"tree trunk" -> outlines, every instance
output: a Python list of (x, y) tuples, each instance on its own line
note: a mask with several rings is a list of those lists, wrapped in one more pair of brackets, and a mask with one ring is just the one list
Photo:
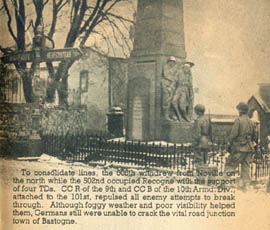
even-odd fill
[(62, 61), (59, 65), (57, 70), (55, 74), (54, 74), (52, 69), (49, 68), (49, 83), (47, 91), (47, 96), (46, 98), (47, 102), (52, 102), (55, 100), (55, 96), (56, 90), (58, 91), (59, 99), (59, 105), (64, 106), (68, 106), (68, 72), (70, 67), (71, 67), (75, 60), (72, 60), (68, 61)]
[(27, 67), (26, 63), (15, 63), (15, 66), (17, 71), (22, 79), (23, 89), (25, 99), (26, 103), (32, 103), (33, 101), (32, 83), (32, 78), (28, 71), (27, 72)]
[(58, 91), (59, 99), (59, 105), (67, 107), (68, 105), (68, 79), (67, 70), (66, 72), (66, 76), (63, 77), (60, 83), (60, 86)]
[(22, 77), (23, 86), (23, 90), (26, 103), (31, 103), (33, 102), (32, 89), (32, 80), (31, 75), (30, 77), (27, 73), (23, 73), (21, 77)]

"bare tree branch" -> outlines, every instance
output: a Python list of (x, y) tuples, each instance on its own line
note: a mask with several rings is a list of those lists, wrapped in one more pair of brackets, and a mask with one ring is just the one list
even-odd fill
[[(116, 43), (117, 41), (118, 46), (122, 48), (123, 51), (125, 51), (125, 49), (124, 45), (120, 44), (122, 43), (120, 42), (116, 32), (118, 32), (118, 34), (120, 34), (122, 39), (120, 40), (123, 40), (125, 44), (129, 51), (131, 50), (130, 44), (128, 42), (126, 36), (115, 22), (109, 18), (110, 17), (105, 16), (106, 20), (108, 20), (111, 26), (114, 36)], [(125, 55), (127, 55), (126, 53)]]
[(47, 4), (49, 0), (46, 0), (43, 4), (43, 8), (44, 8), (46, 4)]
[(58, 8), (59, 12), (67, 3), (69, 3), (70, 0), (66, 0), (63, 4), (61, 0), (60, 3), (58, 4)]
[(43, 0), (32, 0), (33, 3), (35, 7), (36, 14), (36, 18), (34, 26), (34, 31), (36, 34), (36, 28), (40, 25), (42, 24), (43, 10), (46, 5), (48, 2), (48, 0), (46, 0), (44, 3)]
[[(95, 39), (93, 47), (106, 56), (110, 54), (116, 55), (115, 45), (122, 49), (123, 54), (127, 56), (130, 49), (129, 35), (130, 25), (134, 23), (133, 21), (120, 15), (113, 10), (119, 2), (126, 2), (123, 0), (36, 0), (10, 0), (15, 7), (15, 16), (14, 20), (9, 8), (9, 4), (7, 0), (2, 0), (3, 4), (2, 10), (7, 14), (8, 21), (7, 26), (11, 35), (16, 43), (18, 48), (24, 50), (26, 45), (24, 37), (32, 24), (35, 33), (38, 25), (46, 26), (41, 23), (47, 23), (46, 29), (47, 33), (43, 35), (53, 43), (53, 38), (56, 33), (62, 33), (64, 28), (66, 34), (64, 48), (71, 47), (78, 45), (82, 48), (85, 46), (90, 38)], [(69, 69), (75, 61), (75, 59), (66, 59), (61, 61), (56, 69), (51, 62), (46, 62), (50, 80), (47, 95), (49, 99), (53, 99), (57, 90), (59, 94), (59, 104), (67, 104), (68, 76)], [(22, 76), (25, 94), (28, 99), (26, 99), (29, 103), (32, 94), (30, 77), (26, 67), (26, 63), (15, 63), (16, 68)], [(24, 7), (34, 7), (34, 14), (29, 15), (30, 24), (26, 27), (26, 17)], [(70, 25), (63, 25), (58, 32), (58, 26), (60, 19), (70, 20)], [(45, 18), (43, 14), (46, 10), (50, 8), (52, 16), (50, 19)], [(1, 52), (8, 54), (11, 50), (0, 47)], [(17, 31), (14, 30), (14, 23), (17, 27)], [(67, 15), (65, 9), (69, 12)], [(22, 38), (19, 43), (19, 38)]]
[(19, 0), (19, 7), (17, 1), (14, 1), (15, 5), (16, 18), (17, 34), (17, 45), (19, 50), (25, 50), (25, 9), (24, 2), (23, 0)]
[(98, 11), (101, 0), (97, 0), (96, 3), (95, 7), (93, 7), (93, 11), (92, 12), (88, 18), (85, 22), (81, 29), (80, 30), (80, 34), (84, 32), (89, 24), (93, 19), (97, 12)]
[(84, 16), (87, 9), (87, 1), (85, 0), (73, 0), (73, 19), (71, 19), (71, 27), (68, 34), (65, 44), (65, 47), (73, 47), (77, 38), (78, 38), (81, 25), (83, 21)]
[(53, 11), (52, 20), (49, 33), (48, 32), (48, 36), (51, 40), (52, 39), (55, 32), (55, 30), (57, 22), (57, 17), (62, 8), (70, 1), (68, 0), (64, 1), (64, 2), (63, 4), (63, 0), (58, 1), (58, 2), (57, 4), (56, 0), (53, 0)]
[(0, 45), (0, 50), (3, 54), (4, 52), (4, 55), (6, 55), (13, 52), (15, 51), (13, 49), (9, 47), (5, 48)]
[[(98, 23), (98, 22), (102, 21), (102, 19), (104, 16), (103, 11), (105, 7), (110, 0), (103, 0), (103, 2), (98, 11), (98, 12), (92, 21), (90, 25), (85, 31), (84, 37), (83, 38), (80, 43), (80, 47), (83, 47), (88, 39), (91, 33), (94, 29), (95, 27)], [(120, 0), (116, 0), (117, 2)]]
[(7, 4), (6, 0), (3, 0), (3, 6), (7, 14), (8, 18), (8, 28), (9, 32), (16, 43), (17, 45), (17, 38), (14, 33), (11, 25), (12, 21), (12, 18), (8, 7)]
[[(110, 37), (107, 33), (106, 28), (105, 30), (104, 26), (100, 25), (101, 29), (102, 29), (103, 33), (101, 33), (97, 31), (93, 31), (92, 33), (94, 33), (100, 36), (101, 36), (101, 37), (106, 43), (108, 50), (107, 54), (108, 53), (114, 52), (113, 53), (115, 56), (115, 50), (113, 49), (113, 45), (111, 41)], [(100, 53), (100, 50), (99, 51)]]
[(130, 23), (135, 24), (135, 21), (125, 18), (119, 15), (113, 14), (115, 13), (107, 12), (106, 14), (107, 16), (111, 16), (117, 18), (117, 19), (125, 21)]

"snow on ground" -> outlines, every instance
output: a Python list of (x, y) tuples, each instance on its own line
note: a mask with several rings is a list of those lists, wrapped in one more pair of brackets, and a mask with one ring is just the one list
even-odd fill
[(187, 143), (181, 144), (169, 142), (163, 141), (136, 141), (136, 140), (134, 141), (126, 140), (126, 138), (122, 137), (117, 138), (110, 139), (107, 141), (121, 142), (134, 143), (138, 143), (150, 145), (162, 146), (163, 147), (170, 146), (168, 147), (175, 146), (179, 147), (182, 146), (189, 146), (193, 145), (191, 143)]
[[(77, 172), (81, 169), (95, 171), (100, 178), (103, 166), (91, 166), (81, 163), (70, 163), (45, 155), (44, 155), (39, 158), (32, 161), (9, 159), (4, 158), (0, 159), (0, 182), (1, 194), (0, 198), (1, 216), (1, 221), (4, 226), (2, 229), (8, 230), (9, 229), (28, 229), (51, 229), (55, 230), (62, 229), (70, 229), (74, 230), (91, 229), (100, 230), (107, 229), (118, 230), (153, 229), (157, 230), (161, 229), (163, 230), (168, 229), (172, 230), (177, 229), (193, 229), (202, 230), (206, 229), (211, 230), (223, 230), (227, 229), (234, 230), (248, 229), (265, 230), (270, 229), (270, 195), (265, 192), (266, 187), (265, 184), (259, 184), (255, 187), (250, 187), (247, 192), (237, 191), (235, 193), (237, 199), (236, 204), (236, 210), (237, 216), (233, 218), (227, 218), (223, 217), (206, 219), (207, 218), (161, 217), (82, 217), (78, 218), (77, 224), (69, 226), (53, 225), (22, 225), (10, 226), (11, 216), (13, 187), (12, 180), (15, 177), (21, 177), (21, 169), (27, 169), (32, 172), (36, 170), (51, 170), (56, 169), (73, 170)], [(134, 176), (138, 177), (138, 171), (143, 169), (131, 169), (136, 172)], [(57, 189), (61, 185), (55, 185)], [(111, 166), (107, 164), (107, 169)], [(110, 169), (116, 171), (116, 168)], [(9, 227), (7, 227), (9, 222)]]

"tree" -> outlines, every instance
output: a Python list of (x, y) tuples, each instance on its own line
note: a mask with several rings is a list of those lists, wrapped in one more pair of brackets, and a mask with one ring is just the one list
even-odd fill
[[(59, 46), (59, 34), (61, 34), (61, 41), (65, 41), (60, 45), (65, 48), (78, 47), (83, 51), (85, 46), (91, 45), (94, 49), (98, 49), (102, 46), (107, 48), (102, 50), (103, 53), (108, 54), (114, 53), (115, 47), (121, 48), (124, 55), (128, 56), (131, 47), (131, 43), (128, 37), (128, 33), (134, 21), (130, 17), (123, 14), (129, 6), (132, 16), (133, 5), (132, 0), (31, 0), (11, 0), (13, 1), (2, 0), (2, 4), (1, 11), (5, 13), (3, 17), (5, 16), (7, 21), (6, 27), (15, 44), (12, 46), (6, 46), (0, 45), (0, 49), (4, 55), (17, 51), (26, 51), (31, 43), (31, 38), (26, 37), (31, 33), (36, 34), (38, 26), (42, 26), (44, 30), (44, 36), (53, 46)], [(68, 70), (76, 60), (70, 59), (61, 61), (55, 69), (51, 61), (46, 63), (49, 74), (49, 85), (47, 91), (47, 102), (54, 102), (56, 89), (58, 92), (60, 105), (67, 105), (68, 91)], [(15, 63), (16, 68), (23, 80), (23, 86), (26, 102), (32, 102), (32, 88), (31, 75), (33, 68), (28, 71), (26, 62)], [(67, 21), (69, 25), (67, 29)]]
[(2, 63), (0, 63), (0, 103), (1, 103), (5, 102), (6, 96), (4, 90), (5, 92), (5, 81), (4, 76), (8, 75), (8, 69), (6, 65)]

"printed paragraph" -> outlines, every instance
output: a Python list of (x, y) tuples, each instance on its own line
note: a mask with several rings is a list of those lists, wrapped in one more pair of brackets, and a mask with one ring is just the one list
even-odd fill
[(235, 187), (235, 178), (231, 175), (223, 175), (222, 173), (202, 171), (184, 173), (180, 172), (150, 170), (116, 169), (92, 169), (66, 170), (62, 169), (42, 170), (33, 170), (22, 168), (19, 176), (12, 178), (13, 184), (13, 207), (12, 212), (13, 220), (13, 224), (19, 224), (70, 225), (79, 223), (81, 217), (141, 217), (163, 217), (184, 218), (188, 217), (201, 218), (205, 218), (222, 217), (226, 218), (235, 217), (236, 202)]

